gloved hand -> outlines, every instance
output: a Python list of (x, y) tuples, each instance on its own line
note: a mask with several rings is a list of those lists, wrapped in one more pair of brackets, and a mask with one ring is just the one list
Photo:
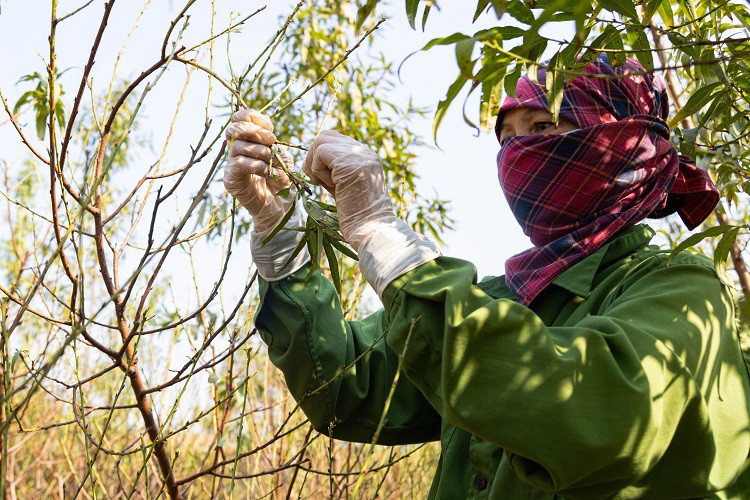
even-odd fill
[(331, 193), (336, 200), (340, 230), (344, 238), (358, 254), (361, 272), (381, 297), (387, 285), (397, 277), (439, 256), (440, 252), (434, 243), (416, 233), (403, 221), (397, 218), (387, 193), (382, 161), (377, 154), (366, 146), (353, 139), (334, 131), (325, 131), (317, 137), (308, 154), (303, 169), (313, 183), (321, 185)]
[[(271, 146), (276, 143), (271, 119), (255, 110), (247, 109), (236, 112), (232, 117), (230, 126), (224, 131), (230, 146), (228, 163), (224, 171), (224, 184), (226, 189), (252, 216), (255, 230), (260, 232), (275, 227), (281, 220), (291, 204), (293, 196), (281, 197), (275, 194), (290, 186), (291, 182), (281, 168), (274, 168), (273, 164), (279, 167), (277, 158), (272, 155)], [(293, 159), (287, 150), (280, 149), (279, 154), (288, 168), (292, 169)]]
[[(290, 207), (295, 194), (290, 180), (283, 170), (274, 166), (279, 164), (278, 159), (272, 155), (271, 146), (277, 142), (273, 132), (273, 124), (268, 117), (254, 110), (241, 110), (234, 114), (225, 132), (226, 137), (230, 144), (229, 160), (224, 172), (224, 183), (226, 190), (245, 207), (253, 218), (254, 229), (251, 233), (251, 248), (253, 259), (261, 277), (268, 281), (277, 281), (292, 274), (310, 260), (309, 253), (305, 247), (292, 261), (288, 262), (304, 233), (297, 231), (281, 230), (263, 245), (264, 240), (280, 222)], [(297, 202), (295, 210), (285, 227), (296, 228), (304, 226), (305, 215)], [(293, 160), (288, 151), (281, 149), (279, 154), (289, 170), (293, 169)], [(286, 197), (275, 195), (281, 190), (291, 186), (290, 194)]]
[(333, 195), (337, 205), (340, 231), (345, 239), (357, 252), (363, 240), (371, 233), (372, 223), (393, 222), (396, 216), (386, 190), (385, 179), (381, 158), (375, 152), (357, 141), (333, 130), (321, 133), (315, 140), (307, 156), (303, 169), (313, 184), (320, 184)]

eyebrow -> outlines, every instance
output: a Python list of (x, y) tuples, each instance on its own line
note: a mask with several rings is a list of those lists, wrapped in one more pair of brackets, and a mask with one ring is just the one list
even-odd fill
[[(525, 118), (529, 116), (529, 115), (539, 111), (545, 111), (540, 109), (532, 108), (519, 108), (522, 109), (522, 117)], [(511, 125), (506, 123), (501, 123), (500, 127), (500, 131), (501, 130)]]

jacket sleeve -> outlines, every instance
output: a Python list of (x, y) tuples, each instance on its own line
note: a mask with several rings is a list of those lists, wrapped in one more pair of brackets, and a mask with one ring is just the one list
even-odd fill
[[(507, 299), (493, 299), (476, 286), (475, 268), (467, 262), (442, 256), (400, 277), (386, 288), (383, 299), (391, 326), (386, 341), (399, 352), (409, 338), (404, 364), (407, 373), (447, 421), (505, 449), (512, 468), (521, 480), (539, 488), (564, 495), (604, 498), (642, 481), (650, 474), (672, 475), (689, 492), (694, 480), (696, 491), (704, 491), (708, 482), (715, 491), (732, 483), (740, 472), (750, 450), (747, 372), (737, 344), (732, 296), (709, 266), (688, 255), (669, 265), (643, 266), (614, 290), (599, 314), (579, 318), (563, 326), (548, 327), (528, 308)], [(420, 318), (410, 333), (413, 317)]]
[[(382, 309), (360, 321), (346, 321), (336, 292), (331, 282), (317, 270), (307, 281), (308, 265), (288, 277), (274, 282), (260, 281), (261, 303), (256, 313), (255, 324), (267, 346), (271, 362), (282, 371), (289, 390), (317, 431), (339, 439), (358, 442), (371, 442), (380, 421), (399, 366), (398, 355), (387, 346), (385, 339), (387, 323)], [(378, 437), (377, 443), (387, 445), (417, 443), (439, 439), (441, 418), (407, 376), (399, 376), (389, 405), (386, 422)]]

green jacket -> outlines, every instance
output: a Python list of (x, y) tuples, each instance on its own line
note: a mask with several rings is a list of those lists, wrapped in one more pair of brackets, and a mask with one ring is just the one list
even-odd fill
[[(750, 498), (750, 383), (739, 345), (733, 292), (718, 279), (710, 259), (684, 251), (667, 267), (667, 252), (648, 244), (654, 232), (645, 225), (627, 230), (558, 277), (528, 309), (516, 302), (502, 277), (490, 277), (477, 284), (475, 267), (465, 261), (441, 256), (394, 280), (383, 293), (384, 309), (360, 321), (345, 321), (333, 285), (317, 271), (306, 281), (307, 267), (276, 283), (261, 282), (261, 304), (255, 320), (273, 363), (282, 370), (289, 388), (316, 429), (337, 438), (357, 442), (371, 442), (398, 368), (398, 353), (402, 353), (404, 377), (400, 377), (378, 443), (390, 445), (441, 440), (441, 456), (429, 498), (643, 498)], [(365, 352), (352, 369), (339, 372)], [(306, 398), (329, 379), (334, 381)]]

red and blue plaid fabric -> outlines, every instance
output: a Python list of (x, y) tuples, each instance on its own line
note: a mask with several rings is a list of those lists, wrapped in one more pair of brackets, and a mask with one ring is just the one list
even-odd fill
[[(706, 171), (696, 167), (691, 159), (678, 154), (670, 140), (670, 131), (666, 123), (669, 107), (665, 86), (661, 79), (647, 73), (637, 60), (629, 59), (621, 67), (613, 67), (604, 55), (591, 63), (582, 75), (569, 82), (565, 88), (560, 115), (580, 128), (564, 134), (536, 135), (508, 138), (497, 156), (500, 182), (511, 209), (534, 247), (510, 258), (506, 263), (506, 282), (521, 303), (528, 305), (561, 273), (598, 249), (615, 234), (650, 216), (660, 217), (677, 211), (689, 229), (695, 228), (712, 212), (719, 200), (718, 192)], [(516, 97), (507, 97), (501, 106), (497, 131), (507, 110), (521, 107), (548, 110), (545, 86), (546, 71), (539, 70), (538, 85), (525, 76), (518, 82)]]

